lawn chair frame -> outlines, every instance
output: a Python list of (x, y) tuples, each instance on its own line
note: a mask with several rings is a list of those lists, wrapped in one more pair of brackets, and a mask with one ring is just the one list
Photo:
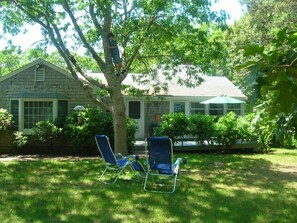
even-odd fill
[[(145, 148), (147, 159), (147, 167), (148, 167), (144, 184), (144, 190), (147, 191), (163, 193), (172, 193), (176, 190), (176, 186), (179, 173), (180, 165), (183, 159), (179, 158), (173, 164), (173, 151), (172, 140), (168, 137), (148, 137), (145, 142)], [(173, 181), (172, 190), (167, 191), (155, 189), (149, 189), (148, 184), (149, 178), (153, 178), (155, 177), (163, 177)], [(161, 186), (163, 185), (158, 185)]]
[[(129, 166), (133, 173), (138, 177), (140, 176), (139, 172), (144, 170), (144, 169), (141, 164), (136, 160), (138, 160), (138, 156), (133, 155), (123, 156), (122, 154), (118, 153), (114, 154), (110, 145), (109, 138), (105, 135), (95, 135), (95, 139), (97, 147), (101, 155), (103, 160), (105, 163), (105, 168), (99, 177), (99, 181), (105, 184), (107, 184), (111, 185), (115, 183), (123, 172), (126, 167)], [(107, 171), (109, 171), (110, 170), (117, 171), (116, 175), (113, 181), (112, 182), (104, 181), (103, 178)]]

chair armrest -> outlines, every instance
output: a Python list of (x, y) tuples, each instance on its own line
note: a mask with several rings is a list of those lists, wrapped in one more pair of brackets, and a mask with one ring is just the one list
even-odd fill
[(120, 158), (124, 158), (124, 157), (121, 153), (117, 153), (115, 154), (114, 154), (117, 159)]
[(172, 167), (172, 171), (176, 174), (178, 174), (180, 166), (180, 165), (183, 161), (183, 159), (181, 158), (177, 158), (175, 162)]
[(127, 155), (129, 156), (125, 156), (124, 158), (130, 161), (134, 161), (139, 160), (139, 156), (135, 155)]

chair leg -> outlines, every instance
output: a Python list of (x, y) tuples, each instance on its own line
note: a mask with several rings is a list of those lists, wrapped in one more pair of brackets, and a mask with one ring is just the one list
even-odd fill
[[(147, 185), (149, 180), (149, 176), (153, 176), (151, 177), (157, 176), (157, 174), (155, 175), (156, 174), (151, 174), (148, 172), (147, 171), (145, 180), (144, 185), (144, 191), (147, 191), (161, 193), (174, 193), (176, 189), (177, 179), (178, 175), (176, 174), (170, 176), (175, 177), (172, 179), (168, 179), (168, 181), (173, 181), (172, 190), (168, 191), (156, 190), (152, 190), (148, 189)], [(169, 175), (168, 177), (170, 177)]]
[(102, 174), (99, 176), (99, 181), (102, 183), (110, 185), (114, 184), (117, 180), (121, 174), (123, 172), (124, 168), (121, 168), (119, 172), (118, 170), (118, 173), (115, 178), (111, 183), (103, 180), (102, 179), (108, 169), (111, 169), (108, 167), (106, 167)]

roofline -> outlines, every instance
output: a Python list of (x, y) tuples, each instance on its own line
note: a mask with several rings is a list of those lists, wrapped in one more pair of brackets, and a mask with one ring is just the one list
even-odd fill
[(4, 76), (0, 77), (0, 82), (1, 82), (23, 71), (33, 66), (39, 65), (43, 64), (65, 75), (69, 77), (73, 78), (71, 74), (55, 65), (41, 58), (39, 58), (35, 60), (13, 71)]

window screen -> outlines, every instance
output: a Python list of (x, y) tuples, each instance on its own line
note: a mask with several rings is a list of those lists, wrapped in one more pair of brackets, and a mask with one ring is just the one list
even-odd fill
[(129, 117), (135, 119), (140, 119), (141, 116), (140, 101), (129, 101)]
[(54, 120), (53, 119), (53, 102), (51, 101), (25, 101), (24, 104), (24, 128), (27, 129), (33, 128), (37, 122), (42, 121)]

